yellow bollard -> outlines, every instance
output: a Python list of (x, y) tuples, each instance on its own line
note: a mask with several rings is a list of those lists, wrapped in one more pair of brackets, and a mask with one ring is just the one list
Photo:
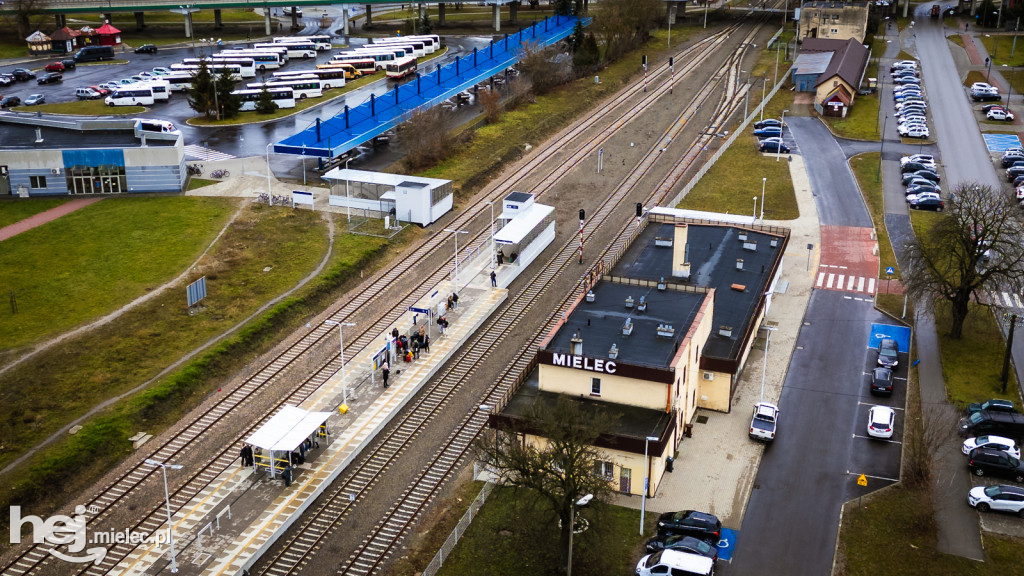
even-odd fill
[(343, 415), (346, 414), (349, 409), (348, 405), (346, 404), (341, 404), (338, 409), (339, 409), (339, 413)]

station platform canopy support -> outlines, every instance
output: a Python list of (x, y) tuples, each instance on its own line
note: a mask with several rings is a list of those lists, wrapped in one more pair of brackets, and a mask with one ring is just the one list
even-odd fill
[(282, 472), (285, 467), (294, 465), (291, 458), (292, 453), (297, 450), (309, 439), (314, 441), (327, 443), (329, 439), (326, 423), (332, 412), (312, 412), (293, 406), (285, 406), (276, 414), (243, 442), (254, 449), (254, 468), (268, 470), (274, 476)]
[[(318, 120), (310, 127), (273, 145), (274, 153), (331, 158), (349, 151), (405, 121), (412, 112), (433, 107), (462, 91), (503, 71), (518, 62), (525, 46), (547, 47), (567, 37), (573, 32), (577, 18), (568, 16), (553, 16), (491, 43), (487, 48), (476, 50), (444, 66), (440, 66), (427, 74), (417, 74), (413, 80), (397, 87), (378, 97), (371, 95), (368, 100), (353, 108), (346, 106), (341, 113), (325, 121)], [(585, 18), (584, 26), (591, 21)]]

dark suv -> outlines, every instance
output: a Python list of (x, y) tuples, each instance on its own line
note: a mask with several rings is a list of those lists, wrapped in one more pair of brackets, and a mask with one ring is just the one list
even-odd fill
[(660, 514), (658, 519), (657, 528), (659, 537), (670, 535), (687, 535), (695, 537), (715, 545), (721, 538), (721, 523), (718, 518), (711, 514), (690, 510)]
[(878, 366), (886, 368), (893, 369), (898, 365), (898, 361), (899, 349), (898, 344), (894, 339), (884, 338), (879, 342), (878, 349), (878, 357), (877, 362)]
[(977, 476), (990, 475), (1008, 477), (1019, 483), (1024, 483), (1024, 464), (1018, 459), (998, 450), (983, 448), (976, 448), (970, 452), (968, 464), (971, 471)]
[(967, 411), (968, 415), (982, 411), (994, 411), (1015, 413), (1017, 411), (1012, 401), (999, 399), (990, 399), (982, 403), (971, 403), (968, 407)]
[(30, 70), (23, 68), (15, 68), (11, 73), (15, 80), (22, 81), (32, 79), (36, 77), (36, 74)]
[(962, 437), (986, 435), (996, 435), (1015, 439), (1024, 438), (1024, 415), (1008, 412), (982, 410), (971, 414), (958, 422), (958, 432)]
[(870, 391), (874, 394), (891, 394), (893, 391), (893, 375), (891, 369), (880, 367), (876, 367), (873, 371)]

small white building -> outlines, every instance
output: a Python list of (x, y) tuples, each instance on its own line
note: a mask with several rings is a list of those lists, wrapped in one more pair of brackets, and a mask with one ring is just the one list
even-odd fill
[(330, 188), (329, 205), (376, 212), (382, 217), (392, 215), (401, 221), (412, 222), (427, 227), (453, 208), (453, 195), (451, 181), (446, 180), (350, 169), (334, 168), (323, 175)]
[(554, 207), (535, 203), (533, 194), (521, 192), (512, 192), (503, 200), (501, 213), (498, 219), (498, 229), (494, 237), (495, 244), (502, 253), (503, 262), (522, 269), (528, 266), (555, 238)]

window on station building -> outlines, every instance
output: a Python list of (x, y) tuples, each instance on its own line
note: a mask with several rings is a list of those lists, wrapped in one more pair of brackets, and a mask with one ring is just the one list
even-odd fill
[(610, 480), (614, 478), (614, 462), (607, 462), (599, 461), (595, 463), (595, 475), (602, 477), (610, 481)]
[(600, 378), (592, 378), (591, 387), (591, 395), (596, 396), (601, 396), (601, 382)]
[(46, 180), (46, 176), (30, 176), (30, 188), (47, 188)]

